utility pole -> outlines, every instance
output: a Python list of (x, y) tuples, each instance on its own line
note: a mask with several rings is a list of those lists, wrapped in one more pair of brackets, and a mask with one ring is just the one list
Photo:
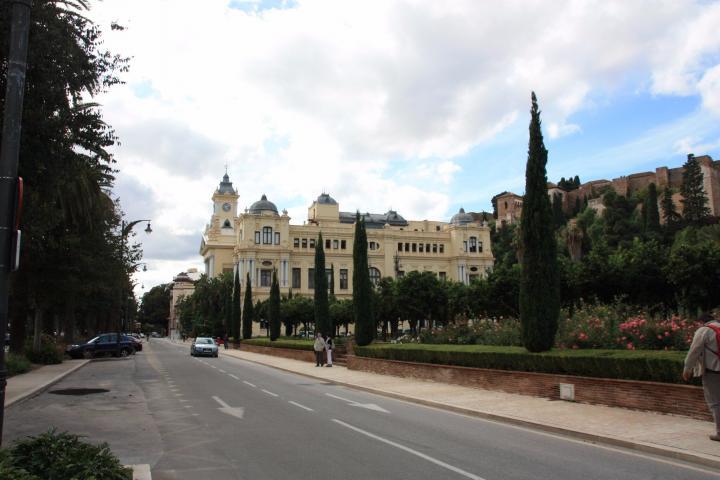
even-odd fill
[(5, 361), (5, 345), (8, 321), (8, 296), (9, 276), (16, 266), (16, 251), (19, 247), (18, 243), (18, 215), (20, 184), (18, 177), (18, 167), (25, 82), (27, 52), (32, 0), (12, 0), (12, 8), (10, 46), (8, 57), (5, 103), (2, 134), (2, 144), (0, 148), (0, 337), (3, 347), (0, 353), (0, 446), (2, 441), (5, 395), (7, 373)]

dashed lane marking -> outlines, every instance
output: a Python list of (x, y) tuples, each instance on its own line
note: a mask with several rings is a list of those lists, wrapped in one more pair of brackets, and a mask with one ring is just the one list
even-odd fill
[(288, 403), (289, 403), (305, 410), (310, 411), (314, 411), (313, 409), (298, 403), (293, 401), (289, 401)]
[(274, 397), (278, 397), (279, 395), (277, 394), (264, 389), (261, 389), (261, 391), (265, 393)]
[(245, 384), (254, 388), (256, 388), (256, 385), (247, 381), (243, 381), (244, 384), (245, 382)]

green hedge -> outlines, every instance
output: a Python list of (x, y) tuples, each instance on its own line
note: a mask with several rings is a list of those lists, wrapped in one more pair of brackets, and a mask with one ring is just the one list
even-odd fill
[(600, 350), (583, 349), (577, 350), (554, 350), (542, 353), (530, 353), (521, 347), (513, 347), (470, 345), (396, 344), (374, 344), (366, 347), (355, 347), (354, 351), (356, 356), (393, 360), (470, 367), (593, 377), (663, 382), (668, 383), (683, 383), (681, 377), (685, 352), (674, 351)]
[(31, 368), (31, 362), (24, 356), (11, 353), (8, 353), (5, 358), (7, 371), (7, 376), (12, 376), (28, 372)]
[(269, 338), (254, 338), (252, 339), (248, 339), (242, 340), (241, 344), (245, 344), (265, 347), (282, 348), (313, 351), (314, 340), (302, 340), (281, 338), (271, 342)]

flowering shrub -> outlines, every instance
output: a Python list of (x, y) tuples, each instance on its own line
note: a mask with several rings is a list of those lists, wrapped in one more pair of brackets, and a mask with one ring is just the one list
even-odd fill
[(619, 345), (625, 345), (627, 349), (649, 349), (682, 350), (688, 349), (695, 332), (702, 324), (701, 322), (693, 322), (674, 315), (668, 319), (646, 319), (642, 314), (631, 318), (618, 326), (620, 336), (616, 339)]
[(474, 320), (467, 325), (449, 325), (443, 328), (420, 332), (419, 343), (442, 344), (457, 344), (462, 345), (477, 344), (488, 345), (517, 346), (522, 345), (520, 325), (519, 320), (512, 318), (487, 318)]

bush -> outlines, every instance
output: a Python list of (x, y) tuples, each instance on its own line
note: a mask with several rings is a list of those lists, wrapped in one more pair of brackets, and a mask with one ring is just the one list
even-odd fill
[(56, 433), (53, 429), (43, 434), (18, 442), (10, 448), (0, 451), (0, 478), (20, 480), (63, 479), (126, 480), (132, 479), (132, 471), (122, 466), (120, 462), (112, 453), (105, 442), (97, 446), (81, 441), (79, 437), (65, 432)]
[(521, 347), (505, 347), (472, 345), (380, 344), (366, 347), (354, 347), (356, 356), (413, 362), (481, 368), (608, 378), (664, 382), (669, 383), (682, 383), (681, 377), (685, 352), (669, 351), (595, 350), (556, 350), (540, 353), (530, 353)]
[(11, 353), (8, 353), (5, 358), (7, 371), (7, 375), (10, 376), (21, 374), (26, 372), (31, 369), (31, 362), (24, 356)]
[(246, 339), (241, 342), (244, 344), (253, 345), (266, 347), (295, 349), (302, 350), (308, 350), (313, 351), (314, 340), (279, 339), (271, 342), (269, 338), (254, 338), (252, 339)]
[(62, 347), (58, 345), (53, 337), (43, 334), (41, 337), (41, 345), (39, 350), (33, 350), (32, 340), (31, 338), (26, 341), (25, 348), (27, 358), (33, 363), (46, 365), (63, 363), (64, 353)]

